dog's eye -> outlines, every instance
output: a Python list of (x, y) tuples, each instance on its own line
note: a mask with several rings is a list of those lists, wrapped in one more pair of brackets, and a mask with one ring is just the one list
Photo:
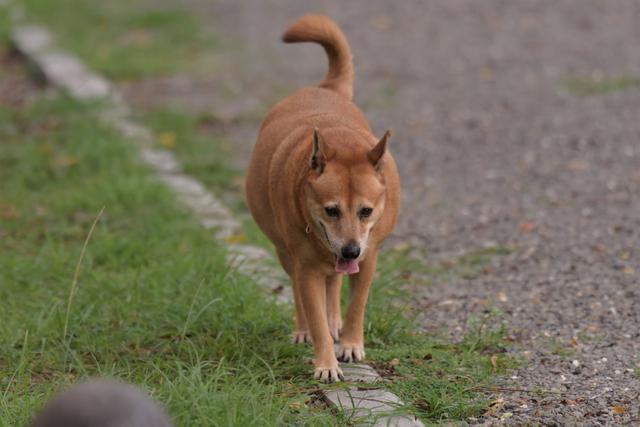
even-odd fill
[(367, 218), (372, 214), (373, 210), (373, 209), (369, 207), (364, 207), (366, 208), (362, 208), (359, 213), (360, 217), (365, 218)]
[(340, 211), (338, 207), (334, 206), (329, 206), (331, 207), (325, 207), (325, 211), (328, 216), (334, 218), (338, 218), (340, 215)]

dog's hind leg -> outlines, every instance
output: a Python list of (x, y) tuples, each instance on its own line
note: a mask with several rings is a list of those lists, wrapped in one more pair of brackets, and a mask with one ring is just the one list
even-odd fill
[(326, 282), (326, 297), (327, 319), (329, 328), (331, 335), (336, 342), (339, 341), (340, 334), (342, 329), (342, 322), (340, 302), (342, 281), (342, 274), (336, 274), (327, 277)]
[(300, 343), (311, 343), (311, 337), (309, 333), (303, 306), (302, 303), (299, 290), (294, 279), (294, 267), (291, 259), (288, 253), (284, 250), (276, 247), (278, 257), (282, 266), (289, 276), (292, 283), (295, 306), (295, 329), (292, 337), (292, 341), (297, 344)]

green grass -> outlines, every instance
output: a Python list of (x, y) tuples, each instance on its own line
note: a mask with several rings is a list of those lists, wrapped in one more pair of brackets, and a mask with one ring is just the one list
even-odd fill
[[(483, 390), (490, 386), (496, 373), (504, 373), (507, 369), (515, 366), (516, 360), (507, 354), (506, 327), (499, 313), (492, 311), (481, 319), (471, 319), (467, 333), (461, 342), (451, 343), (445, 339), (422, 333), (414, 318), (420, 313), (413, 303), (409, 288), (405, 287), (407, 264), (402, 257), (392, 252), (381, 253), (377, 278), (374, 284), (368, 306), (365, 330), (367, 345), (367, 356), (380, 371), (388, 375), (390, 383), (384, 386), (402, 398), (410, 407), (405, 409), (419, 416), (425, 421), (434, 422), (462, 420), (482, 414), (490, 402)], [(422, 272), (416, 278), (430, 272), (432, 277), (442, 277), (441, 274), (457, 274), (448, 267), (425, 265), (423, 260)], [(472, 268), (461, 261), (460, 272)], [(493, 356), (495, 365), (490, 362)]]
[(220, 135), (210, 131), (211, 123), (216, 119), (206, 116), (195, 116), (165, 108), (152, 110), (141, 115), (141, 119), (153, 130), (158, 146), (172, 150), (184, 166), (185, 172), (195, 177), (204, 183), (217, 194), (222, 196), (230, 207), (243, 219), (244, 234), (233, 238), (240, 243), (248, 241), (265, 248), (272, 249), (270, 242), (259, 229), (253, 220), (248, 217), (244, 197), (239, 195), (244, 193), (244, 183), (242, 171), (231, 165), (228, 159), (231, 157), (232, 143)]
[(640, 77), (636, 76), (621, 76), (623, 77), (600, 78), (578, 77), (568, 79), (562, 82), (562, 87), (574, 95), (586, 97), (605, 94), (613, 92), (640, 88)]
[(122, 0), (101, 1), (93, 0), (56, 0), (55, 4), (48, 0), (20, 0), (15, 3), (25, 8), (29, 22), (44, 23), (55, 32), (59, 44), (74, 51), (94, 69), (116, 80), (136, 79), (145, 76), (161, 75), (196, 67), (202, 61), (204, 49), (215, 45), (215, 39), (199, 21), (199, 17), (182, 6), (143, 0), (126, 1)]
[[(246, 278), (234, 272), (224, 261), (225, 252), (176, 203), (173, 196), (136, 162), (132, 145), (96, 123), (90, 109), (69, 100), (43, 100), (27, 111), (0, 110), (1, 128), (0, 161), (0, 237), (0, 298), (4, 306), (0, 328), (0, 370), (2, 426), (22, 425), (54, 390), (88, 376), (116, 376), (141, 385), (166, 405), (179, 425), (280, 425), (284, 424), (333, 425), (341, 422), (332, 413), (301, 404), (300, 387), (315, 387), (309, 376), (310, 367), (301, 363), (310, 353), (309, 349), (289, 344), (291, 308), (277, 306)], [(92, 236), (81, 266), (77, 290), (71, 301), (66, 338), (63, 333), (74, 270), (87, 232), (102, 206), (106, 208)]]
[(199, 179), (219, 193), (228, 190), (230, 182), (242, 175), (228, 163), (232, 148), (229, 142), (220, 137), (215, 137), (208, 133), (202, 132), (199, 129), (208, 118), (193, 116), (168, 109), (157, 109), (143, 114), (143, 119), (154, 132), (158, 146), (164, 148), (172, 150), (181, 159), (187, 173)]

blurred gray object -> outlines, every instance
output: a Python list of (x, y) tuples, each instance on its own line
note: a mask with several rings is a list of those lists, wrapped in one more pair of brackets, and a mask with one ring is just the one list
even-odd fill
[(163, 409), (148, 396), (144, 393), (131, 385), (111, 380), (91, 380), (91, 381), (75, 385), (68, 389), (59, 393), (49, 401), (33, 422), (32, 427), (171, 427), (173, 424)]

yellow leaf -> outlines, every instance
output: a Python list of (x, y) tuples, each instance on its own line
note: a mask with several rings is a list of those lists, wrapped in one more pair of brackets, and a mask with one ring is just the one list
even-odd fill
[(176, 143), (176, 134), (173, 132), (163, 132), (158, 135), (157, 140), (158, 143), (163, 146), (171, 149), (175, 147)]
[(243, 233), (237, 233), (239, 234), (234, 234), (229, 236), (225, 238), (225, 242), (229, 244), (241, 243), (246, 241), (247, 240), (247, 236)]
[(615, 405), (617, 406), (613, 406), (612, 410), (614, 414), (622, 414), (626, 413), (626, 409), (624, 407)]
[(395, 251), (402, 252), (404, 252), (410, 249), (410, 245), (409, 244), (404, 242), (397, 243), (399, 244), (394, 245), (392, 249)]
[(49, 142), (44, 142), (38, 146), (39, 150), (44, 153), (49, 155), (53, 153), (54, 149), (52, 144)]
[(120, 40), (120, 44), (125, 45), (131, 45), (135, 46), (146, 47), (152, 44), (153, 40), (153, 34), (147, 30), (138, 28), (127, 32)]
[(0, 204), (0, 218), (7, 220), (15, 219), (19, 216), (19, 212), (15, 206), (10, 204)]
[(536, 230), (537, 229), (537, 225), (536, 223), (531, 221), (526, 221), (528, 222), (522, 222), (519, 226), (520, 231), (523, 233), (529, 233)]
[(497, 355), (492, 355), (490, 359), (491, 364), (493, 373), (496, 373), (498, 364), (498, 360)]
[(298, 410), (302, 408), (304, 404), (300, 401), (294, 401), (290, 403), (289, 404), (289, 408), (293, 410)]
[(588, 170), (590, 166), (589, 163), (583, 160), (577, 159), (573, 159), (567, 163), (567, 168), (572, 171), (583, 171)]
[(626, 275), (631, 275), (635, 274), (635, 272), (634, 268), (628, 266), (623, 269), (623, 273)]
[(495, 73), (492, 69), (487, 67), (483, 67), (480, 71), (480, 78), (485, 81), (490, 81), (495, 80)]
[(57, 167), (66, 168), (74, 165), (78, 163), (79, 159), (75, 156), (59, 155), (54, 157), (52, 161), (52, 165)]
[(390, 19), (388, 15), (378, 15), (374, 17), (373, 17), (370, 22), (374, 25), (373, 26), (382, 31), (388, 31), (391, 25)]

